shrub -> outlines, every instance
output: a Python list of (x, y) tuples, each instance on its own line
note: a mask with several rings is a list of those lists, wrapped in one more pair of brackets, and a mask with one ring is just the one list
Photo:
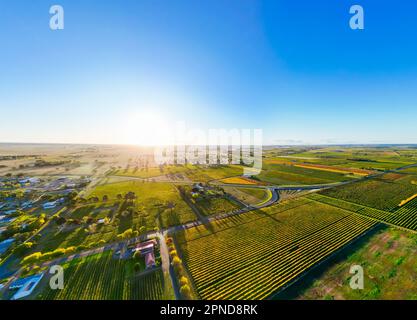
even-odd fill
[(189, 286), (189, 285), (186, 284), (180, 287), (180, 293), (184, 298), (188, 299), (190, 298), (191, 290)]
[(182, 276), (179, 281), (181, 286), (188, 285), (188, 279), (184, 276)]
[(36, 252), (34, 253), (29, 255), (22, 259), (21, 264), (26, 265), (24, 264), (29, 264), (34, 263), (38, 261), (39, 261), (42, 256), (42, 253), (40, 252)]

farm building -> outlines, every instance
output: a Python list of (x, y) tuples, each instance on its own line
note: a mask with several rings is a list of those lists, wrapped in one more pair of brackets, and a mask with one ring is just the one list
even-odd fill
[(143, 256), (144, 257), (146, 266), (146, 269), (150, 269), (156, 266), (155, 261), (154, 248), (156, 244), (154, 239), (149, 241), (137, 244), (135, 249), (134, 250), (135, 252), (139, 251), (142, 257)]
[(33, 204), (32, 201), (27, 201), (23, 203), (22, 203), (21, 207), (24, 209), (32, 207)]
[(155, 261), (155, 257), (153, 251), (152, 252), (146, 253), (145, 258), (146, 269), (150, 269), (156, 266)]
[(56, 201), (44, 203), (42, 206), (43, 206), (43, 209), (50, 209), (54, 208), (58, 205), (62, 203), (63, 203), (64, 199), (63, 198), (56, 200)]
[(54, 202), (48, 202), (42, 205), (43, 209), (50, 209), (55, 208), (57, 204), (56, 205), (56, 201), (52, 201)]
[(36, 184), (40, 182), (40, 179), (36, 178), (26, 178), (22, 179), (18, 179), (20, 180), (18, 182), (22, 185), (26, 184), (28, 183), (32, 185)]
[(142, 255), (146, 255), (147, 253), (152, 252), (154, 251), (155, 241), (153, 240), (149, 240), (151, 241), (144, 242), (137, 244), (136, 249), (135, 247), (134, 251), (139, 251)]

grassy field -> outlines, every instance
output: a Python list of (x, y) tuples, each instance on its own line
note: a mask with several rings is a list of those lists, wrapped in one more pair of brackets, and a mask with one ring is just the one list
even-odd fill
[(223, 187), (224, 190), (229, 194), (243, 202), (249, 205), (254, 205), (260, 203), (265, 200), (270, 196), (270, 192), (268, 190), (259, 188), (255, 188), (233, 187)]
[(298, 185), (303, 185), (324, 184), (348, 180), (352, 179), (354, 177), (345, 173), (335, 172), (298, 167), (294, 165), (286, 164), (281, 164), (264, 162), (263, 169), (260, 175), (255, 177), (260, 180), (267, 183), (281, 185), (289, 185), (293, 184)]
[[(417, 276), (417, 245), (417, 236), (408, 232), (399, 230), (395, 228), (387, 228), (374, 235), (357, 249), (324, 270), (310, 281), (309, 285), (295, 295), (298, 299), (352, 299), (356, 300), (361, 299), (396, 299), (413, 300), (417, 299), (417, 284), (415, 280)], [(351, 275), (349, 271), (352, 265), (361, 265), (364, 269), (364, 290), (352, 290), (349, 285)]]
[(126, 260), (114, 259), (111, 251), (67, 262), (63, 266), (65, 273), (65, 285), (63, 290), (52, 290), (46, 285), (44, 291), (38, 295), (37, 299), (48, 300), (157, 300), (166, 299), (165, 292), (164, 276), (160, 268), (144, 275), (134, 275), (130, 269)]
[(271, 296), (311, 267), (371, 228), (376, 223), (350, 212), (330, 206), (316, 203), (306, 199), (299, 199), (272, 207), (265, 211), (250, 213), (222, 220), (212, 225), (189, 229), (178, 235), (177, 238), (184, 261), (193, 279), (196, 290), (202, 299), (263, 299)]
[(243, 167), (236, 165), (220, 165), (216, 166), (194, 166), (194, 170), (187, 172), (187, 177), (191, 180), (197, 182), (207, 182), (213, 180), (217, 180), (226, 178), (230, 177), (241, 176), (243, 173)]
[[(175, 186), (167, 183), (158, 183), (135, 181), (129, 181), (118, 183), (110, 184), (99, 186), (91, 192), (90, 197), (96, 196), (101, 199), (105, 195), (109, 196), (109, 201), (116, 201), (118, 193), (123, 195), (129, 192), (135, 192), (136, 196), (135, 205), (139, 213), (135, 222), (140, 225), (144, 225), (149, 228), (156, 226), (165, 227), (188, 222), (196, 219), (195, 215), (186, 203), (181, 198)], [(172, 210), (166, 205), (172, 202), (175, 206)]]
[(241, 208), (241, 206), (234, 202), (224, 197), (217, 198), (203, 199), (193, 202), (197, 208), (202, 214), (206, 216), (219, 214), (223, 213), (227, 213)]
[(136, 177), (146, 179), (158, 177), (163, 175), (174, 178), (179, 176), (184, 177), (196, 182), (203, 182), (237, 176), (241, 176), (243, 174), (243, 170), (242, 166), (234, 165), (215, 165), (211, 166), (203, 165), (187, 165), (166, 166), (143, 168), (128, 168), (117, 170), (114, 174), (118, 176), (125, 176)]
[(121, 176), (125, 176), (136, 177), (146, 179), (166, 175), (170, 176), (171, 175), (183, 174), (194, 169), (194, 166), (190, 165), (176, 165), (178, 166), (170, 165), (172, 166), (148, 167), (136, 168), (136, 167), (117, 170), (113, 175)]
[(254, 185), (258, 184), (257, 181), (248, 179), (241, 177), (230, 177), (232, 178), (227, 178), (220, 181), (220, 182), (228, 184), (233, 184), (250, 185)]
[[(32, 252), (46, 252), (61, 248), (75, 247), (82, 249), (99, 246), (100, 243), (106, 243), (116, 241), (118, 235), (129, 229), (136, 231), (140, 234), (151, 231), (156, 227), (161, 228), (188, 222), (196, 219), (194, 212), (182, 199), (179, 193), (174, 186), (166, 183), (146, 183), (138, 181), (131, 181), (98, 186), (89, 196), (97, 196), (101, 200), (105, 194), (109, 199), (104, 202), (100, 200), (96, 203), (91, 203), (77, 206), (66, 211), (62, 216), (66, 220), (65, 225), (58, 225), (52, 222), (36, 240), (36, 244), (28, 254)], [(117, 199), (117, 195), (121, 194), (123, 198), (130, 191), (136, 192), (137, 198), (129, 206), (125, 199)], [(100, 219), (107, 219), (107, 223), (101, 224), (96, 223)], [(127, 208), (133, 212), (126, 213)], [(170, 202), (174, 207), (169, 206)]]

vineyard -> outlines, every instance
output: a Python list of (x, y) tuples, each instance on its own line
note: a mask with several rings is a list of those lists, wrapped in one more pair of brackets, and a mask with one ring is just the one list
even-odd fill
[(345, 175), (345, 173), (325, 171), (285, 164), (274, 164), (269, 161), (264, 164), (262, 172), (257, 177), (261, 181), (273, 184), (294, 185), (306, 185), (328, 183), (349, 180), (350, 178)]
[(206, 232), (195, 228), (184, 231), (182, 236), (178, 239), (184, 260), (193, 279), (197, 291), (202, 299), (263, 299), (271, 296), (304, 272), (374, 226), (376, 222), (338, 208), (304, 199), (292, 201), (292, 207), (284, 204), (285, 209), (281, 211), (278, 205), (271, 212), (260, 214), (254, 217), (249, 216), (243, 221), (234, 227), (215, 228)]
[(325, 190), (321, 194), (331, 197), (344, 200), (366, 206), (382, 210), (389, 211), (395, 210), (401, 201), (417, 193), (417, 185), (412, 184), (411, 181), (412, 176), (398, 179), (394, 181), (389, 181), (381, 179), (373, 179), (350, 184)]
[(417, 199), (414, 199), (401, 207), (398, 207), (390, 212), (376, 209), (356, 204), (355, 203), (333, 198), (318, 194), (313, 194), (308, 196), (308, 198), (323, 203), (347, 210), (387, 223), (397, 226), (415, 231), (417, 231)]
[(129, 275), (127, 271), (126, 260), (114, 259), (111, 251), (105, 253), (94, 255), (84, 258), (74, 260), (63, 265), (65, 272), (65, 285), (63, 290), (52, 290), (46, 287), (44, 292), (37, 298), (45, 300), (121, 300), (125, 299), (136, 300), (155, 300), (164, 299), (163, 274), (160, 269), (142, 276)]

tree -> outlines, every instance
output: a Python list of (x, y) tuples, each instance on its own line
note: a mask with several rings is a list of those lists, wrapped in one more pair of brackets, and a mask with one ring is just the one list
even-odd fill
[(191, 291), (191, 290), (188, 284), (186, 284), (180, 287), (180, 294), (186, 299), (190, 299)]
[(172, 264), (177, 274), (181, 271), (182, 267), (182, 262), (181, 260), (178, 256), (174, 256), (172, 260)]
[(141, 268), (140, 267), (140, 263), (135, 263), (134, 267), (134, 271), (137, 272), (139, 272)]
[(29, 255), (22, 259), (21, 264), (23, 265), (28, 264), (32, 264), (38, 261), (42, 257), (42, 253), (40, 252), (36, 252), (30, 255)]
[(28, 252), (30, 248), (32, 248), (34, 244), (33, 242), (25, 242), (18, 246), (14, 249), (14, 253), (19, 256)]
[(179, 281), (181, 286), (181, 287), (185, 285), (188, 285), (188, 279), (184, 276), (182, 276)]
[(136, 250), (133, 256), (134, 259), (140, 259), (141, 257), (141, 252), (138, 250), (137, 252)]
[(173, 210), (176, 206), (176, 204), (174, 202), (170, 201), (168, 201), (166, 205), (166, 208), (171, 210), (171, 215)]

